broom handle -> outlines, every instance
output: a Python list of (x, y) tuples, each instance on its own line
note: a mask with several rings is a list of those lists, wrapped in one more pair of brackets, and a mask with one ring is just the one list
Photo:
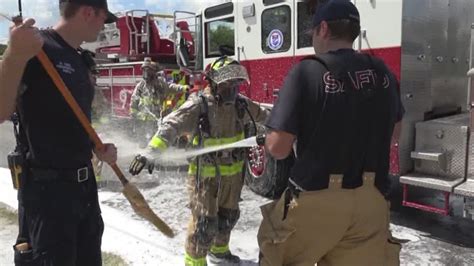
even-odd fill
[[(37, 56), (37, 57), (51, 78), (53, 82), (63, 96), (70, 107), (81, 124), (84, 128), (98, 150), (103, 150), (105, 147), (103, 143), (96, 132), (90, 124), (88, 119), (74, 98), (51, 61), (42, 49)], [(115, 162), (114, 164), (109, 164), (123, 185), (125, 185), (129, 182)]]

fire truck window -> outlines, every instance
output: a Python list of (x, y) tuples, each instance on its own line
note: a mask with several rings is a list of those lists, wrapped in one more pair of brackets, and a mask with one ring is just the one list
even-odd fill
[(284, 52), (289, 50), (291, 45), (291, 12), (289, 6), (278, 6), (278, 7), (267, 9), (262, 13), (262, 32), (261, 45), (263, 52), (268, 53), (273, 53)]
[(206, 58), (213, 57), (217, 57), (222, 55), (222, 48), (225, 47), (226, 53), (228, 55), (235, 55), (234, 49), (235, 45), (234, 36), (234, 17), (214, 21), (206, 23), (206, 34), (207, 38), (206, 49)]
[(220, 5), (207, 8), (204, 12), (205, 18), (208, 19), (222, 16), (232, 14), (234, 10), (234, 7), (232, 2), (229, 2), (221, 4)]
[(312, 27), (312, 16), (309, 11), (307, 5), (307, 3), (299, 2), (298, 5), (298, 15), (297, 19), (298, 21), (297, 30), (298, 34), (297, 38), (297, 48), (301, 48), (310, 47), (312, 46), (312, 37), (310, 33), (309, 33)]
[(274, 4), (282, 2), (284, 2), (284, 0), (263, 0), (263, 3), (265, 6)]

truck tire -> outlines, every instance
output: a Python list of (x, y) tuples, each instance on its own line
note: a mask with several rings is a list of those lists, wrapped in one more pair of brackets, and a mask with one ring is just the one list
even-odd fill
[[(248, 149), (244, 172), (244, 177), (246, 185), (254, 192), (259, 195), (271, 199), (275, 199), (279, 198), (286, 188), (288, 183), (289, 173), (294, 162), (294, 158), (293, 153), (287, 158), (283, 160), (276, 160), (268, 154), (265, 151), (264, 147), (256, 146)], [(254, 127), (251, 125), (246, 125), (245, 129), (246, 137), (252, 136), (256, 135)], [(257, 129), (259, 134), (265, 133), (265, 128), (259, 124)]]
[(251, 159), (254, 147), (253, 147), (249, 153), (249, 160), (247, 160), (245, 167), (245, 183), (252, 191), (261, 196), (271, 199), (275, 199), (279, 198), (287, 187), (288, 183), (289, 173), (295, 157), (291, 156), (283, 160), (276, 160), (268, 154), (260, 154), (263, 161), (263, 167), (256, 167), (255, 162)]

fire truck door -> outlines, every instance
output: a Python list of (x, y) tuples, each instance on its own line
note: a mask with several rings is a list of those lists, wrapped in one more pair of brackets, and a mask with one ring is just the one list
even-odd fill
[(262, 1), (238, 1), (236, 12), (236, 56), (247, 69), (251, 80), (250, 87), (243, 91), (248, 97), (261, 102), (273, 103), (274, 96), (282, 85), (284, 78), (294, 62), (294, 40), (295, 30), (293, 20), (295, 16), (294, 9), (294, 0), (264, 0)]

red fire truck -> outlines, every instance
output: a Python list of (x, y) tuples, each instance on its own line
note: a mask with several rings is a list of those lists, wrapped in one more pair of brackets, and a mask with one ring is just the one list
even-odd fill
[[(390, 170), (394, 178), (403, 188), (402, 205), (445, 215), (451, 214), (450, 196), (464, 198), (463, 216), (472, 218), (474, 190), (474, 139), (470, 129), (474, 124), (474, 95), (471, 91), (471, 83), (466, 74), (472, 66), (472, 33), (474, 18), (474, 2), (459, 0), (442, 1), (433, 0), (404, 1), (400, 0), (353, 0), (361, 14), (361, 33), (353, 48), (382, 58), (396, 75), (401, 85), (400, 92), (406, 111), (402, 126), (400, 141), (392, 146)], [(306, 34), (311, 25), (310, 2), (298, 0), (248, 0), (244, 1), (231, 1), (207, 7), (198, 12), (175, 11), (173, 15), (168, 16), (152, 14), (145, 10), (135, 10), (126, 12), (120, 17), (115, 29), (110, 29), (104, 34), (115, 40), (106, 41), (97, 51), (99, 56), (111, 62), (99, 65), (100, 73), (99, 84), (109, 99), (114, 116), (127, 119), (131, 92), (141, 76), (140, 66), (144, 57), (151, 57), (166, 68), (165, 74), (168, 79), (193, 85), (202, 79), (200, 75), (207, 64), (223, 53), (233, 56), (247, 68), (251, 82), (249, 86), (241, 88), (241, 92), (252, 99), (267, 104), (270, 109), (277, 96), (286, 74), (301, 58), (314, 53), (310, 36)], [(286, 161), (275, 161), (267, 156), (261, 148), (253, 148), (250, 153), (246, 174), (247, 182), (252, 189), (266, 196), (276, 196), (286, 182), (285, 176), (290, 164)], [(409, 194), (413, 187), (424, 188), (434, 196), (440, 193), (444, 202), (441, 206), (413, 201)], [(167, 27), (160, 20), (170, 21)], [(165, 28), (172, 29), (168, 35)]]

